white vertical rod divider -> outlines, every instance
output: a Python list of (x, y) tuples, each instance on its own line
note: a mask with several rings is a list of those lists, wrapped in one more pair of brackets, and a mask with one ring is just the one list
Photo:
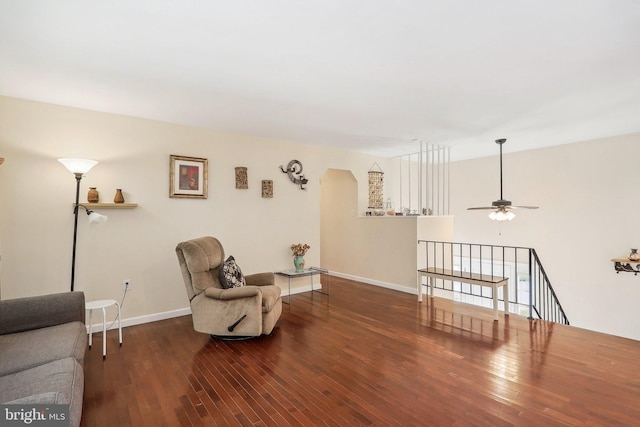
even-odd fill
[(421, 159), (421, 167), (423, 171), (423, 176), (422, 181), (423, 187), (423, 191), (422, 195), (423, 199), (423, 205), (420, 212), (422, 214), (426, 214), (428, 207), (428, 177), (427, 170), (428, 172), (426, 161), (426, 157), (428, 150), (428, 143), (424, 143), (426, 144), (421, 144), (421, 152), (422, 150)]
[(424, 195), (425, 201), (425, 206), (426, 212), (428, 215), (429, 203), (429, 194), (430, 196), (429, 189), (430, 182), (429, 175), (429, 144), (426, 142), (424, 152), (424, 157), (425, 179), (424, 177), (425, 185)]
[(450, 167), (451, 159), (450, 161), (451, 155), (451, 147), (448, 147), (447, 150), (448, 155), (447, 164), (447, 210), (446, 214), (450, 216), (450, 201), (451, 197), (450, 188)]
[(448, 165), (446, 154), (446, 149), (443, 145), (442, 149), (443, 151), (443, 186), (442, 184), (443, 197), (442, 201), (443, 203), (443, 215), (446, 215), (446, 205), (447, 195), (446, 190), (447, 188), (446, 169)]
[(422, 159), (423, 143), (424, 142), (420, 141), (420, 151), (418, 164), (419, 172), (418, 194), (418, 214), (421, 214), (422, 210)]
[(411, 169), (411, 154), (409, 154), (408, 159), (408, 177), (409, 175), (408, 184), (408, 189), (409, 203), (408, 207), (410, 213), (411, 210), (412, 204), (412, 197), (411, 184), (412, 180)]
[(433, 146), (432, 145), (430, 152), (431, 150), (431, 189), (430, 187), (431, 193), (431, 201), (432, 211), (435, 215), (435, 194), (434, 190), (435, 178), (434, 171), (435, 173), (435, 155)]
[(403, 156), (400, 156), (399, 159), (400, 164), (399, 165), (399, 173), (400, 177), (399, 181), (400, 185), (400, 196), (399, 198), (400, 204), (399, 208), (401, 212), (402, 208), (403, 194), (402, 173), (402, 162)]
[(438, 149), (438, 160), (440, 163), (438, 166), (438, 175), (440, 179), (438, 183), (438, 215), (442, 215), (444, 210), (444, 177), (443, 173), (444, 169), (444, 147), (440, 146)]
[(428, 184), (429, 186), (428, 169), (428, 153), (429, 145), (430, 144), (426, 143), (423, 152), (423, 157), (424, 179), (424, 191), (423, 195), (424, 199), (424, 211), (425, 215), (428, 215), (429, 201), (429, 189)]
[(424, 173), (424, 185), (425, 183), (424, 192), (425, 206), (428, 215), (429, 201), (429, 174), (428, 176), (429, 168), (428, 160), (429, 150), (429, 145), (427, 142), (424, 149), (424, 160), (423, 158), (425, 172)]
[(433, 146), (433, 180), (432, 184), (433, 198), (433, 211), (434, 215), (438, 215), (438, 199), (437, 201), (438, 195), (438, 163), (437, 146)]
[[(416, 210), (418, 215), (428, 214), (430, 210), (432, 215), (450, 215), (451, 203), (451, 185), (450, 181), (451, 175), (451, 147), (430, 144), (420, 140), (416, 139), (413, 141), (419, 141), (420, 145), (419, 151), (395, 157), (399, 162), (398, 166), (400, 194), (398, 198), (400, 205), (398, 209), (408, 209), (410, 213)], [(417, 156), (417, 166), (416, 177), (412, 176), (412, 162), (414, 156)], [(416, 187), (415, 178), (417, 179), (417, 195), (414, 195), (412, 190)], [(408, 197), (407, 204), (403, 203)], [(415, 208), (417, 202), (417, 211)]]
[(439, 146), (434, 146), (434, 161), (436, 165), (434, 169), (435, 173), (434, 188), (434, 197), (435, 203), (434, 208), (434, 212), (436, 215), (440, 215), (439, 208), (440, 205), (439, 200), (440, 195), (439, 191), (440, 179), (439, 173), (440, 175), (440, 151)]
[(440, 196), (441, 198), (440, 189), (440, 184), (441, 158), (440, 153), (441, 155), (441, 150), (439, 146), (438, 145), (437, 152), (437, 164), (438, 164), (436, 172), (437, 173), (436, 178), (437, 176), (436, 189), (437, 215), (441, 215), (440, 206)]
[(400, 171), (402, 179), (401, 182), (400, 201), (399, 210), (402, 211), (402, 207), (404, 199), (404, 186), (406, 185), (404, 181), (404, 155), (400, 157)]

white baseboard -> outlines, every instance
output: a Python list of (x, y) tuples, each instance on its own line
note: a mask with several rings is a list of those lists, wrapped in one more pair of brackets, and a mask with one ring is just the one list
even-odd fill
[[(191, 310), (188, 306), (187, 308), (178, 309), (165, 312), (157, 313), (129, 318), (122, 318), (122, 328), (137, 325), (153, 322), (192, 314)], [(310, 285), (296, 287), (291, 289), (291, 295), (311, 291), (311, 285)], [(107, 330), (117, 329), (118, 325), (117, 321), (112, 320), (107, 322)], [(92, 328), (94, 333), (101, 332), (103, 327), (102, 323), (94, 324)], [(288, 290), (282, 290), (282, 296), (288, 296)], [(318, 285), (313, 288), (318, 289), (320, 285)], [(87, 326), (87, 333), (89, 333), (89, 326)], [(97, 313), (94, 313), (94, 320)]]
[[(294, 288), (291, 289), (291, 295), (293, 295), (306, 292), (311, 292), (312, 290), (311, 285), (308, 285), (304, 286), (298, 286)], [(281, 296), (288, 296), (289, 294), (288, 290), (283, 288)], [(314, 284), (314, 289), (318, 290), (318, 289), (322, 288), (320, 284)]]
[[(184, 308), (130, 318), (122, 319), (122, 328), (126, 327), (148, 323), (192, 314), (191, 309), (188, 307)], [(395, 284), (342, 273), (330, 271), (329, 274), (334, 276), (361, 282), (403, 292), (417, 295), (416, 290)], [(291, 287), (291, 295), (312, 291), (311, 285)], [(107, 322), (107, 330), (117, 329), (118, 325), (117, 321), (112, 320)], [(103, 327), (102, 323), (93, 324), (93, 333), (101, 332)], [(289, 296), (288, 289), (282, 289), (282, 296)], [(320, 289), (320, 284), (314, 285), (314, 289)], [(89, 333), (89, 326), (87, 326), (87, 333)]]
[(361, 282), (381, 287), (398, 291), (412, 294), (417, 295), (417, 291), (415, 287), (411, 288), (393, 283), (385, 282), (377, 280), (343, 273), (332, 271), (330, 271), (330, 275), (338, 277)]
[[(126, 327), (158, 321), (191, 314), (191, 311), (189, 307), (185, 308), (158, 313), (134, 317), (132, 318), (122, 319), (122, 328)], [(107, 322), (107, 329), (110, 330), (119, 328), (117, 320), (112, 320)], [(102, 331), (103, 323), (94, 324), (92, 328), (94, 333)], [(89, 333), (89, 326), (87, 326), (87, 333)]]

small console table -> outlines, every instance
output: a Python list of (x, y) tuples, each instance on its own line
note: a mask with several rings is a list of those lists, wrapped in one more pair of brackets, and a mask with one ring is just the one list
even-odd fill
[[(309, 267), (311, 268), (306, 268), (301, 271), (297, 271), (293, 269), (278, 271), (277, 270), (274, 274), (288, 278), (288, 300), (287, 304), (290, 304), (291, 300), (291, 279), (294, 278), (303, 277), (307, 276), (311, 277), (311, 292), (318, 292), (329, 296), (329, 274), (327, 269), (316, 267)], [(313, 288), (313, 275), (324, 275), (326, 284), (326, 292), (322, 291), (322, 286), (318, 290)]]
[(498, 288), (503, 287), (504, 305), (504, 312), (505, 316), (509, 314), (509, 301), (508, 278), (500, 277), (492, 275), (464, 272), (439, 268), (427, 268), (418, 270), (418, 301), (422, 303), (422, 275), (430, 278), (430, 296), (433, 297), (434, 285), (435, 279), (440, 279), (467, 283), (490, 287), (493, 289), (493, 300), (494, 320), (498, 321)]
[(89, 349), (92, 345), (92, 311), (95, 309), (102, 309), (103, 319), (102, 329), (103, 349), (103, 359), (106, 359), (106, 308), (115, 304), (117, 308), (117, 315), (119, 334), (119, 343), (122, 347), (122, 334), (120, 305), (117, 301), (109, 299), (111, 300), (101, 300), (91, 301), (86, 303), (86, 310), (89, 310)]

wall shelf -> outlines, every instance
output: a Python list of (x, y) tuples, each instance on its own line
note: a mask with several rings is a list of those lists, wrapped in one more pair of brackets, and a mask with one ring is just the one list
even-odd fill
[(610, 261), (614, 262), (614, 266), (616, 273), (623, 272), (633, 272), (636, 276), (640, 271), (640, 261), (632, 261), (627, 258), (614, 258)]
[(115, 208), (122, 209), (131, 208), (135, 208), (139, 205), (135, 203), (88, 203), (80, 203), (80, 205), (93, 209), (108, 209)]

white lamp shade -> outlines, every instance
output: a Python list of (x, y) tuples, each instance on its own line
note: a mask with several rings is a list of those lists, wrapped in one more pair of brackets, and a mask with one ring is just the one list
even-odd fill
[(88, 172), (94, 166), (99, 162), (94, 160), (89, 159), (67, 158), (61, 158), (57, 160), (64, 165), (70, 172), (75, 174), (78, 173), (84, 174)]
[(90, 224), (101, 224), (107, 221), (108, 217), (95, 212), (91, 212), (88, 216), (89, 217), (88, 219)]

